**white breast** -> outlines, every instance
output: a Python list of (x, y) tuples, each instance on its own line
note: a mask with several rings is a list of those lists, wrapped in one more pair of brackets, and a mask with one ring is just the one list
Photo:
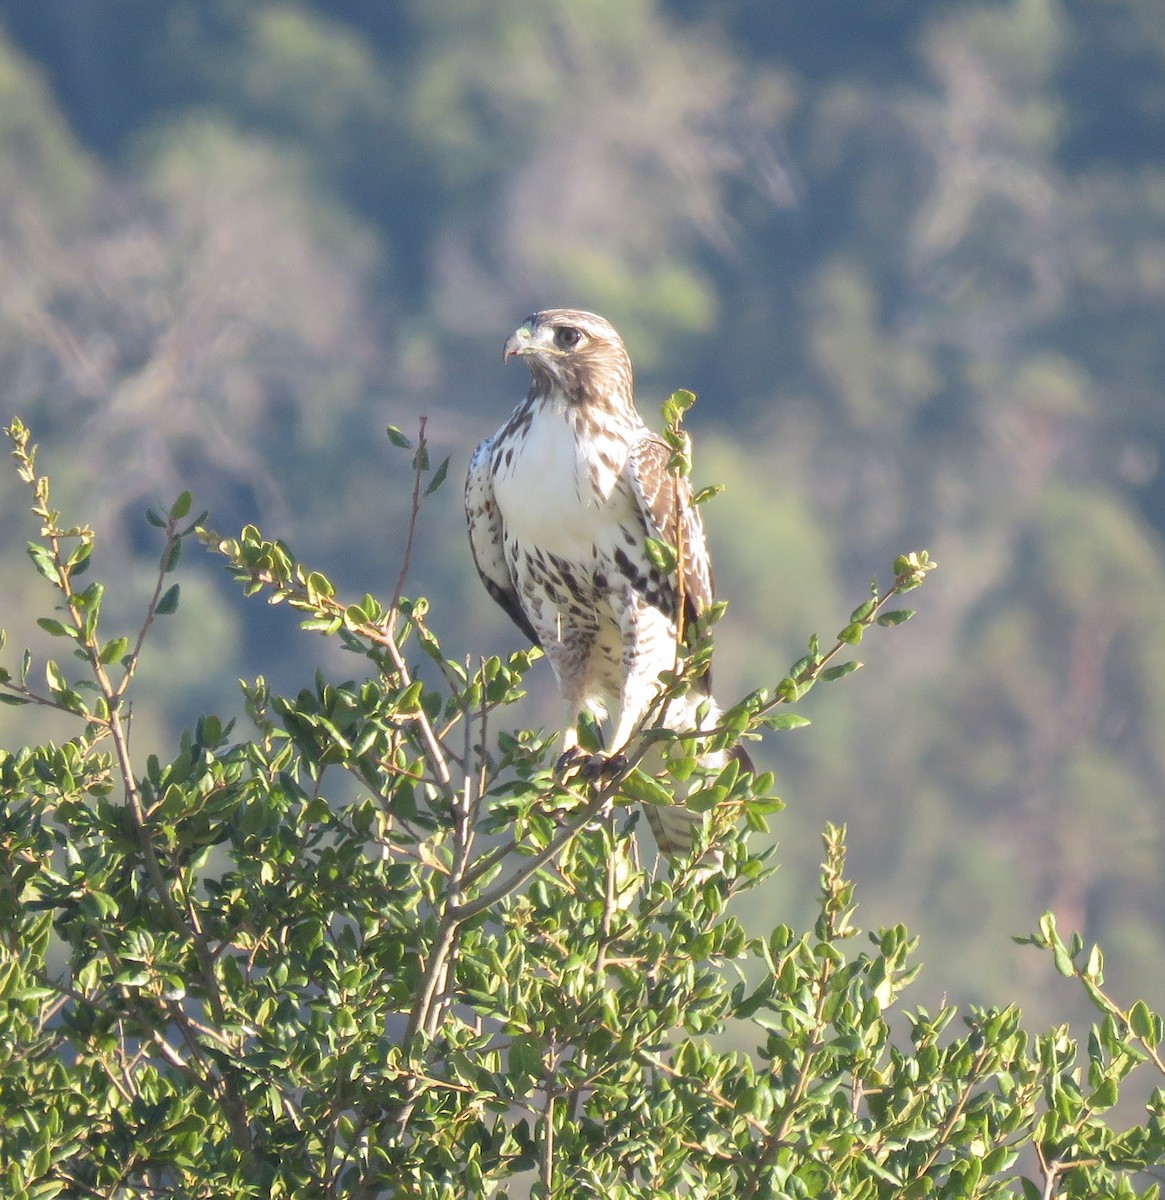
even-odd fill
[(495, 496), (509, 536), (525, 545), (535, 546), (573, 562), (586, 562), (616, 534), (618, 522), (630, 512), (630, 501), (615, 486), (618, 474), (601, 466), (593, 475), (585, 459), (565, 407), (545, 405), (536, 412), (523, 438), (516, 439), (508, 464), (503, 451), (494, 481)]

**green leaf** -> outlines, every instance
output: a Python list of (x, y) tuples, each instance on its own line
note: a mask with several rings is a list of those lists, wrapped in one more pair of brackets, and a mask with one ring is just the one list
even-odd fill
[(53, 637), (75, 637), (77, 632), (67, 627), (61, 622), (52, 618), (38, 618), (36, 624)]
[(829, 682), (843, 677), (859, 669), (864, 665), (860, 662), (852, 659), (851, 661), (832, 667), (826, 669), (821, 672), (819, 678), (823, 682)]
[(68, 690), (68, 684), (56, 662), (49, 660), (45, 668), (46, 680), (50, 690), (55, 693), (60, 693)]
[(645, 551), (653, 566), (662, 573), (671, 574), (676, 571), (678, 559), (675, 548), (663, 541), (648, 536), (645, 540)]
[(160, 561), (160, 569), (163, 574), (172, 572), (178, 564), (182, 550), (182, 544), (180, 540), (176, 539), (168, 542), (162, 553)]
[(902, 624), (916, 615), (916, 610), (890, 610), (879, 615), (876, 620), (879, 625), (885, 627), (892, 627)]
[(387, 436), (392, 443), (399, 448), (408, 449), (412, 448), (412, 442), (399, 428), (393, 425), (389, 425), (386, 430)]
[(47, 548), (38, 543), (30, 542), (27, 545), (27, 551), (40, 575), (56, 586), (60, 586), (60, 577), (54, 559)]
[(99, 920), (107, 918), (117, 913), (118, 909), (117, 901), (111, 895), (90, 886), (80, 898), (79, 906), (86, 914)]
[(306, 618), (299, 623), (299, 628), (304, 631), (311, 632), (318, 632), (328, 635), (335, 633), (340, 627), (344, 619), (338, 615), (330, 617), (318, 617)]
[[(745, 801), (746, 812), (754, 813), (763, 816), (781, 812), (785, 809), (786, 805), (780, 798), (763, 794)], [(769, 780), (771, 787), (772, 775), (768, 774), (759, 778)]]
[(676, 802), (673, 794), (661, 783), (636, 767), (622, 781), (620, 790), (630, 801), (660, 806), (672, 805)]
[(1056, 926), (1055, 914), (1049, 911), (1042, 914), (1039, 923), (1039, 933), (1041, 941), (1037, 943), (1045, 946), (1054, 945), (1059, 945), (1061, 941)]
[(451, 456), (447, 456), (439, 465), (434, 474), (432, 479), (424, 491), (423, 495), (428, 496), (434, 493), (441, 485), (444, 481), (446, 477)]
[(508, 1063), (510, 1077), (519, 1084), (527, 1080), (541, 1077), (543, 1067), (541, 1043), (537, 1039), (527, 1036), (517, 1036), (511, 1040)]
[(794, 712), (785, 712), (766, 719), (764, 723), (769, 728), (775, 730), (791, 730), (806, 727), (812, 724), (810, 720)]
[(317, 604), (321, 598), (331, 598), (334, 594), (334, 586), (328, 578), (318, 571), (312, 571), (308, 576), (306, 582), (306, 589), (309, 600)]
[(1074, 976), (1075, 970), (1071, 958), (1062, 944), (1057, 944), (1053, 950), (1053, 957), (1056, 970), (1062, 975), (1070, 978)]
[(1082, 973), (1090, 981), (1098, 985), (1103, 984), (1103, 954), (1098, 944), (1093, 944), (1090, 950), (1087, 961)]
[(702, 504), (725, 491), (725, 485), (717, 483), (705, 487), (696, 492), (691, 501), (692, 506)]
[(344, 610), (343, 619), (350, 629), (357, 630), (369, 623), (369, 615), (363, 605), (354, 603), (346, 606)]
[(1138, 1000), (1133, 1005), (1128, 1014), (1129, 1025), (1134, 1035), (1151, 1045), (1155, 1045), (1160, 1039), (1160, 1018), (1155, 1017), (1144, 1001)]
[(173, 584), (160, 598), (155, 608), (155, 615), (169, 615), (175, 612), (178, 606), (180, 593), (180, 584)]
[(683, 802), (683, 807), (691, 812), (702, 813), (710, 811), (721, 803), (727, 794), (728, 789), (722, 786), (710, 786), (710, 787), (694, 790)]
[(99, 661), (103, 664), (107, 665), (121, 658), (128, 651), (128, 638), (123, 636), (111, 640), (100, 650)]
[(82, 574), (87, 565), (94, 546), (90, 539), (76, 546), (69, 556), (66, 565), (76, 574)]
[(141, 988), (151, 981), (151, 973), (147, 968), (141, 965), (134, 965), (123, 968), (115, 977), (113, 983), (118, 986), (132, 988)]
[[(814, 669), (819, 665), (819, 658), (816, 654), (804, 656), (797, 660), (790, 669), (790, 677), (795, 680)], [(779, 691), (784, 682), (782, 680), (782, 685), (778, 685)]]
[(188, 514), (190, 510), (192, 502), (192, 494), (188, 489), (179, 496), (169, 510), (169, 515), (172, 521), (176, 521), (180, 520)]
[(209, 510), (203, 510), (194, 520), (187, 524), (185, 528), (180, 532), (180, 537), (185, 537), (192, 533), (198, 533), (200, 536), (204, 531), (204, 526), (209, 514)]
[(1095, 1111), (1107, 1110), (1117, 1103), (1118, 1095), (1118, 1086), (1116, 1080), (1109, 1078), (1102, 1081), (1094, 1091), (1090, 1099), (1090, 1104)]
[(104, 588), (102, 584), (94, 582), (80, 595), (75, 598), (75, 604), (83, 600), (85, 612), (84, 629), (84, 638), (87, 644), (91, 644), (95, 638), (104, 592)]

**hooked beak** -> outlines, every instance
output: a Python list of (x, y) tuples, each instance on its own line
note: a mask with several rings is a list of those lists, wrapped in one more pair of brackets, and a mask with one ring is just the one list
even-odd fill
[(507, 339), (503, 349), (503, 362), (507, 362), (512, 356), (521, 356), (530, 352), (530, 344), (532, 336), (532, 332), (529, 326), (524, 324)]

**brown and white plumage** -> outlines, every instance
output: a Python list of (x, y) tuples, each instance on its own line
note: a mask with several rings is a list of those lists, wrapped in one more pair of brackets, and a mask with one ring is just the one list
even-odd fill
[[(702, 524), (685, 479), (668, 470), (670, 450), (644, 423), (634, 405), (632, 366), (620, 336), (605, 319), (590, 313), (562, 308), (535, 313), (505, 342), (504, 357), (523, 356), (533, 376), (531, 390), (500, 429), (476, 449), (469, 468), (465, 498), (470, 542), (476, 566), (488, 591), (529, 638), (545, 651), (558, 680), (565, 708), (565, 751), (578, 749), (577, 719), (585, 711), (614, 719), (611, 748), (621, 751), (658, 696), (660, 675), (675, 665), (681, 587), (674, 573), (658, 570), (646, 552), (647, 537), (679, 547), (685, 622), (707, 609), (713, 598), (713, 581)], [(670, 856), (689, 852), (698, 816), (679, 808), (648, 808), (647, 815), (660, 848)], [(669, 728), (694, 730), (702, 705), (706, 727), (718, 714), (704, 678), (685, 696), (671, 703), (664, 718)]]

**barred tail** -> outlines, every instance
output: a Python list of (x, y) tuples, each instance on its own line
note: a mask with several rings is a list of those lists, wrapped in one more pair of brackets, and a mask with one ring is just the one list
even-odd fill
[[(671, 806), (644, 806), (646, 818), (661, 854), (669, 860), (682, 859), (690, 856), (703, 821), (702, 815), (686, 809), (681, 802)], [(672, 704), (667, 715), (667, 726), (676, 729), (691, 729), (697, 722), (697, 709), (709, 698), (689, 695)], [(717, 751), (701, 756), (701, 765), (714, 770), (722, 768), (731, 759), (736, 760), (742, 770), (755, 773), (753, 763), (745, 750), (738, 746), (729, 751)], [(707, 850), (700, 859), (699, 869), (702, 877), (707, 878), (719, 869), (723, 861), (723, 854), (714, 847)], [(713, 701), (701, 726), (710, 729), (719, 719), (719, 710)]]
[(670, 860), (686, 857), (692, 853), (694, 839), (702, 823), (702, 816), (678, 805), (670, 806), (645, 805), (644, 810), (647, 821), (661, 854)]

